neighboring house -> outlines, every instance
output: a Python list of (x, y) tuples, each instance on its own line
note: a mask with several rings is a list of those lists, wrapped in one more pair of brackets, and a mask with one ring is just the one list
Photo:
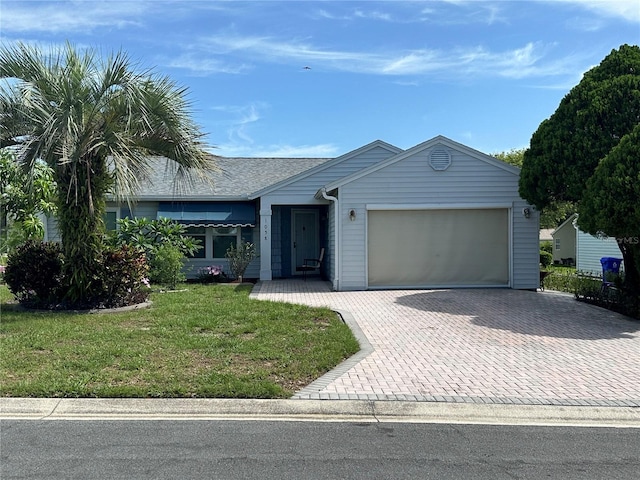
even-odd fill
[(577, 214), (574, 214), (559, 226), (552, 234), (554, 239), (553, 246), (554, 263), (568, 263), (562, 261), (570, 258), (578, 271), (598, 274), (602, 274), (602, 267), (600, 259), (604, 257), (612, 257), (622, 259), (622, 255), (615, 238), (594, 236), (581, 231), (577, 225)]
[(539, 233), (539, 241), (541, 245), (545, 242), (550, 242), (550, 244), (553, 240), (552, 234), (554, 230), (555, 229), (541, 229)]
[(211, 175), (212, 183), (199, 181), (179, 193), (172, 188), (172, 172), (165, 173), (160, 162), (155, 177), (145, 184), (132, 211), (111, 203), (113, 220), (126, 216), (155, 218), (169, 217), (188, 226), (190, 234), (202, 240), (205, 248), (188, 262), (193, 276), (200, 267), (213, 264), (225, 265), (224, 253), (230, 244), (245, 240), (255, 242), (260, 254), (244, 275), (265, 281), (302, 275), (300, 267), (306, 258), (316, 258), (324, 247), (325, 254), (321, 272), (337, 291), (385, 288), (464, 287), (508, 287), (518, 289), (535, 289), (539, 284), (539, 214), (518, 195), (519, 169), (441, 136), (404, 151), (382, 141), (376, 141), (334, 159), (217, 158), (219, 170)]
[[(597, 237), (583, 232), (576, 228), (576, 256), (577, 260), (576, 267), (578, 271), (598, 274), (602, 274), (602, 266), (600, 260), (603, 257), (612, 257), (622, 259), (622, 254), (615, 238), (607, 237)], [(621, 261), (621, 269), (623, 265)]]
[(573, 214), (554, 230), (551, 234), (553, 240), (552, 244), (553, 248), (553, 262), (556, 264), (571, 265), (576, 265), (576, 230), (574, 223), (577, 215)]

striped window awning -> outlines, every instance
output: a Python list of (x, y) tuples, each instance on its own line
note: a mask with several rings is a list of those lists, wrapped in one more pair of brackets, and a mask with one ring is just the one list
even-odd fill
[(255, 204), (246, 202), (160, 202), (158, 207), (157, 218), (168, 218), (186, 226), (197, 227), (256, 227), (256, 211)]

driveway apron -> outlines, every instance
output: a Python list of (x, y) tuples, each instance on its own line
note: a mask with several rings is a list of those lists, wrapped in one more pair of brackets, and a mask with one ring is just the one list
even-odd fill
[(251, 298), (327, 307), (342, 313), (358, 337), (364, 350), (296, 394), (297, 399), (353, 399), (431, 401), (469, 403), (613, 406), (640, 406), (640, 323), (618, 314), (574, 300), (571, 295), (498, 289), (403, 290), (332, 292), (328, 283), (316, 280), (275, 280), (256, 284)]

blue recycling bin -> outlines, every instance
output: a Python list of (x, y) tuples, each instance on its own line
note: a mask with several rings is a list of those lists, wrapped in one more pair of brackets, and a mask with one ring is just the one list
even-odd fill
[(613, 284), (607, 279), (619, 274), (622, 259), (613, 257), (602, 257), (600, 260), (603, 270), (603, 274), (602, 278), (603, 280), (603, 284), (608, 285)]

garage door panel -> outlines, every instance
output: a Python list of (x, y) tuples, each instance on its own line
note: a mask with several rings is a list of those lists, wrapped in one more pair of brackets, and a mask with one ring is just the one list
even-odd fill
[(369, 286), (468, 285), (507, 285), (509, 278), (508, 255), (508, 209), (448, 209), (444, 210), (404, 210), (370, 211), (368, 219), (368, 254)]

